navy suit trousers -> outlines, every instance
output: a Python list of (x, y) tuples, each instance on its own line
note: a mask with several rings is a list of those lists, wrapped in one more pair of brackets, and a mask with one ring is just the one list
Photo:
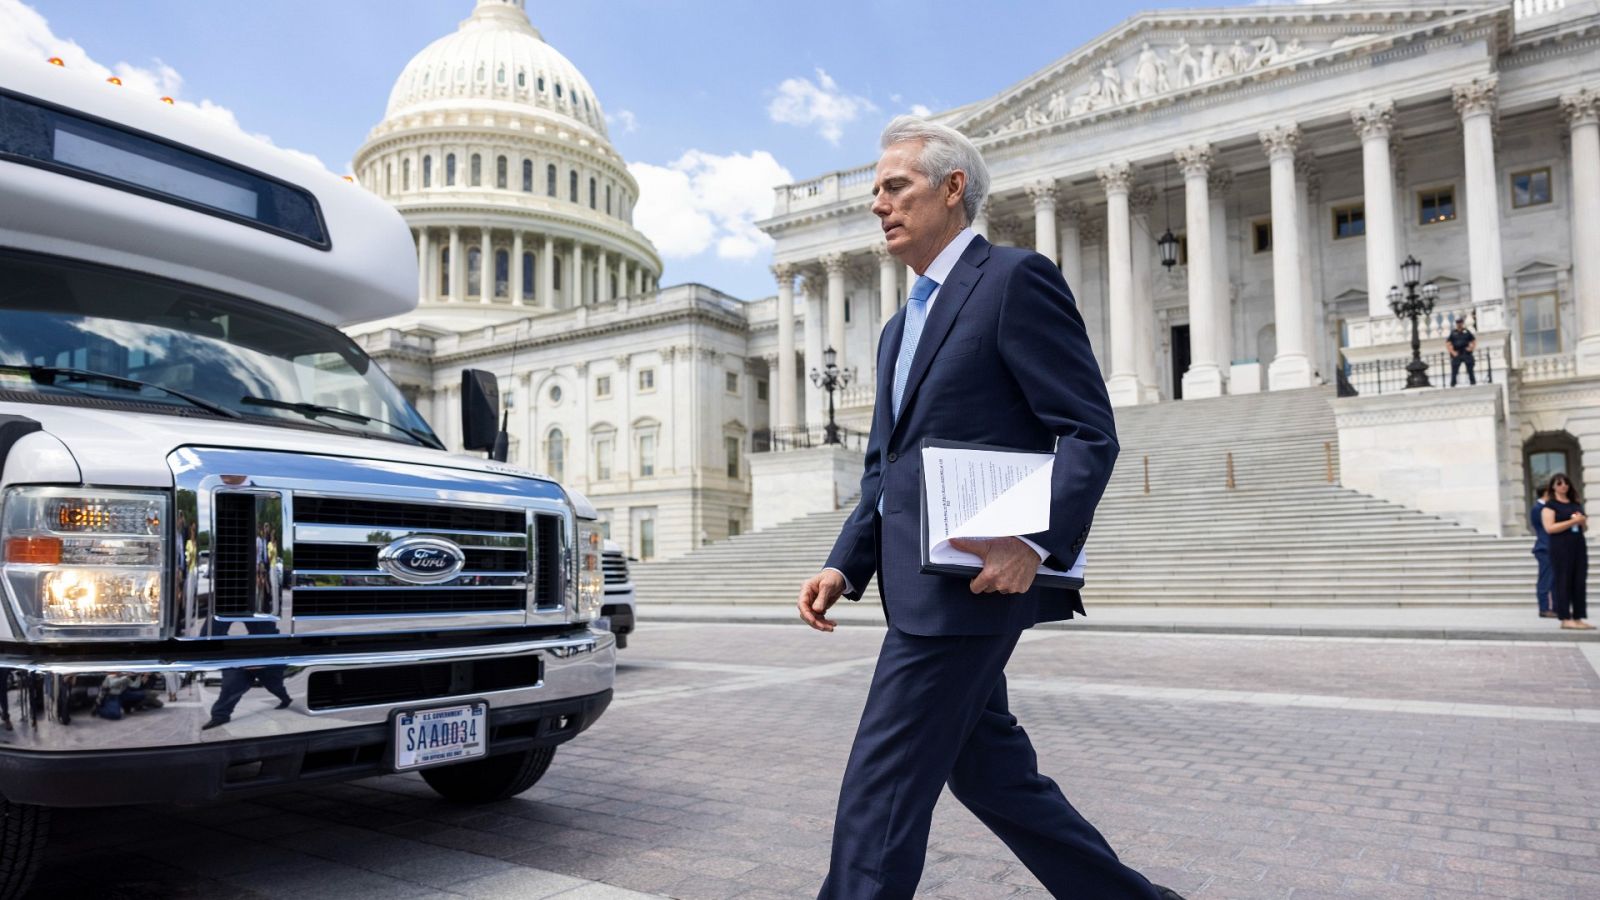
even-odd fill
[(944, 785), (1003, 841), (1055, 897), (1155, 900), (1155, 891), (1142, 875), (1122, 864), (1101, 834), (1072, 807), (1052, 780), (1038, 773), (1036, 755), (1026, 734), (1009, 711), (1003, 670), (1021, 634), (1017, 631), (996, 635), (918, 636), (888, 627), (843, 781), (834, 829), (830, 871), (819, 895), (822, 900), (913, 897), (923, 869), (932, 813)]

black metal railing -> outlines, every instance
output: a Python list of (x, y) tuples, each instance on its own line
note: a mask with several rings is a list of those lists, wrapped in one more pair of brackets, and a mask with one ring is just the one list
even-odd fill
[[(753, 434), (752, 452), (759, 453), (808, 449), (826, 446), (825, 425), (781, 427), (756, 430)], [(868, 433), (838, 426), (839, 445), (850, 450), (863, 451), (867, 443)]]
[[(1339, 396), (1347, 396), (1397, 393), (1404, 390), (1407, 379), (1410, 356), (1348, 364), (1340, 374)], [(1447, 352), (1422, 354), (1422, 359), (1427, 365), (1427, 375), (1433, 387), (1449, 387), (1450, 357)], [(1494, 384), (1495, 356), (1493, 348), (1481, 348), (1474, 352), (1475, 375), (1479, 383)], [(1458, 373), (1458, 385), (1465, 385), (1469, 383), (1465, 364)]]

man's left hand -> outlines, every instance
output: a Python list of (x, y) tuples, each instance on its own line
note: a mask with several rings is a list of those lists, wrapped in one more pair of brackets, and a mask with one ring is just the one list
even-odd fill
[(951, 546), (958, 550), (979, 556), (983, 561), (982, 571), (970, 582), (970, 589), (975, 594), (987, 593), (1016, 594), (1030, 590), (1040, 563), (1039, 554), (1015, 536), (989, 539), (951, 539)]

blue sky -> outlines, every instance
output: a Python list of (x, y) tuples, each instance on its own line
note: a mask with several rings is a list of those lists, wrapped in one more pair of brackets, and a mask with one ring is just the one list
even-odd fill
[[(546, 39), (583, 70), (611, 119), (611, 139), (642, 183), (638, 223), (663, 252), (663, 284), (697, 280), (747, 300), (772, 294), (769, 247), (751, 222), (770, 212), (771, 184), (873, 161), (876, 134), (889, 116), (922, 107), (938, 111), (990, 96), (1144, 9), (1198, 5), (1157, 0), (1084, 2), (906, 2), (813, 0), (801, 3), (668, 0), (528, 1), (529, 16)], [(46, 45), (73, 64), (105, 66), (129, 83), (200, 104), (285, 148), (304, 151), (340, 173), (384, 110), (392, 82), (413, 55), (469, 15), (474, 0), (0, 0), (0, 52), (36, 53)]]

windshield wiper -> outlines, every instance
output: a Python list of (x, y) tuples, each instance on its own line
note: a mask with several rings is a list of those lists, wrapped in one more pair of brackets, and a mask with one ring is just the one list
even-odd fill
[(128, 377), (76, 368), (34, 365), (0, 365), (0, 371), (12, 371), (27, 373), (35, 383), (54, 387), (57, 381), (99, 381), (117, 387), (135, 389), (149, 388), (183, 400), (192, 405), (222, 417), (238, 419), (243, 417), (236, 411), (177, 389), (154, 383)]
[(239, 401), (245, 404), (292, 411), (313, 419), (324, 417), (343, 419), (361, 424), (378, 423), (397, 430), (423, 445), (442, 450), (446, 448), (435, 437), (419, 430), (382, 418), (340, 408), (306, 402), (298, 402), (246, 395)]

